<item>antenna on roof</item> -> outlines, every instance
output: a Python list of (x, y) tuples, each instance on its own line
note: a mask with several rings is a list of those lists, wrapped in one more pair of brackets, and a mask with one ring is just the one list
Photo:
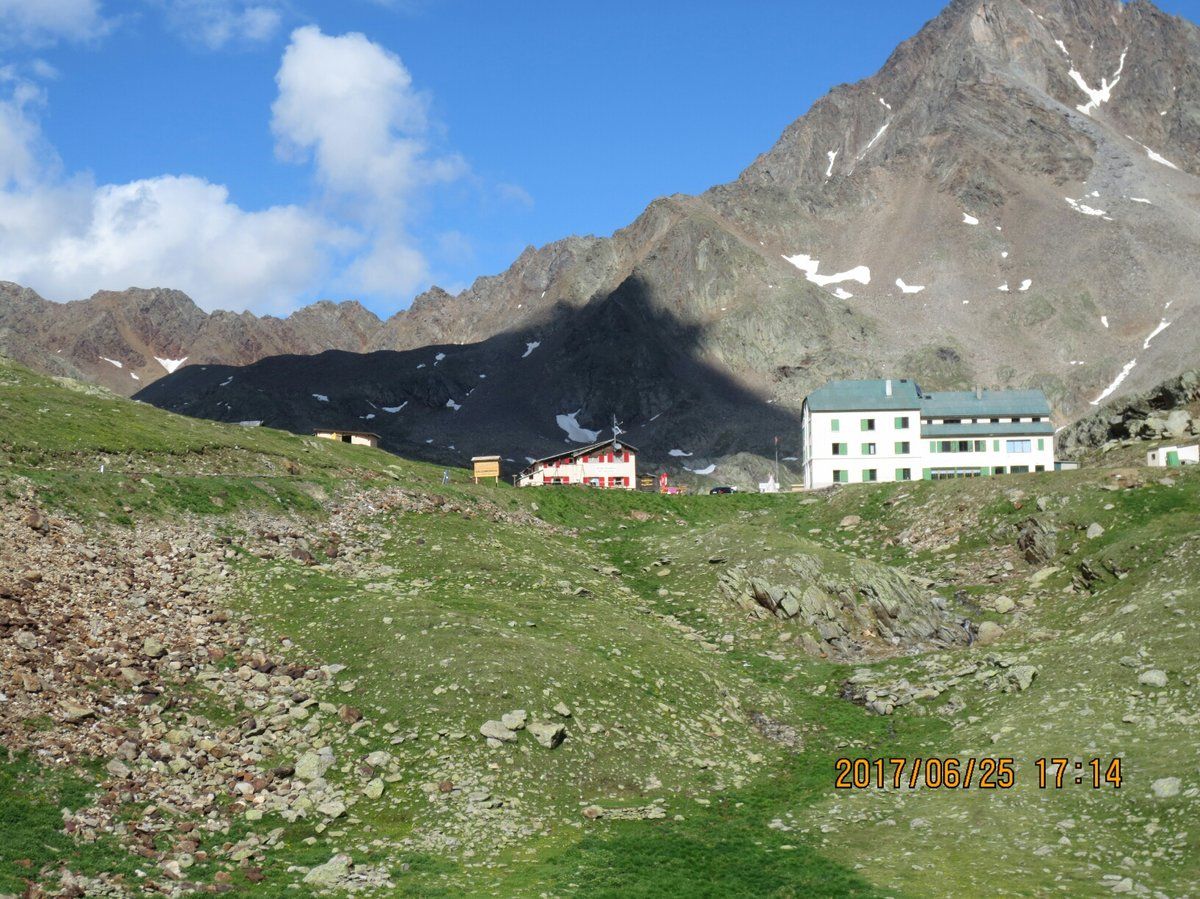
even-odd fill
[(624, 431), (620, 427), (615, 415), (612, 416), (612, 430), (614, 439), (618, 438)]

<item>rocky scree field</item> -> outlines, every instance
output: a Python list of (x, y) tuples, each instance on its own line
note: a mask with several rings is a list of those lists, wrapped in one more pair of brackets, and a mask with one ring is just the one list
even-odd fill
[[(1061, 474), (855, 488), (819, 495), (666, 497), (488, 487), (371, 449), (183, 418), (7, 364), (0, 366), (0, 659), (0, 895), (537, 895), (780, 895), (1186, 895), (1198, 890), (1195, 627), (1200, 479), (1195, 472), (1097, 467)], [(912, 788), (835, 790), (835, 759), (1012, 756), (1018, 776), (1014, 790)], [(1037, 789), (1034, 758), (1122, 758), (1122, 787)]]

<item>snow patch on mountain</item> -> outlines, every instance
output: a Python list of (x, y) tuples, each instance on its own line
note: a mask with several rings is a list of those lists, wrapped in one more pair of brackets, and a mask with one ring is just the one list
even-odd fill
[(857, 157), (857, 161), (861, 161), (870, 150), (885, 133), (891, 122), (887, 120), (880, 128)]
[(446, 407), (451, 409), (456, 412), (461, 409), (461, 404), (456, 403), (452, 398), (447, 400)]
[(186, 356), (177, 360), (159, 357), (155, 357), (156, 361), (166, 370), (168, 374), (174, 373), (189, 357)]
[(99, 356), (100, 359), (109, 363), (117, 368), (123, 368), (122, 362), (107, 357)]
[(1107, 211), (1101, 209), (1097, 209), (1068, 197), (1065, 200), (1074, 210), (1088, 216), (1103, 216), (1107, 215)]
[(1069, 71), (1069, 76), (1089, 99), (1088, 103), (1075, 107), (1082, 113), (1089, 116), (1102, 105), (1110, 100), (1112, 89), (1120, 82), (1128, 50), (1127, 46), (1121, 55), (1119, 65), (1110, 84), (1107, 78), (1102, 78), (1100, 87), (1095, 89), (1091, 88), (1080, 73), (1073, 66)]
[(925, 288), (925, 286), (907, 285), (902, 278), (897, 278), (895, 283), (897, 287), (899, 287), (904, 294), (916, 294), (922, 292)]
[(685, 470), (697, 475), (701, 475), (705, 476), (710, 475), (716, 471), (716, 464), (711, 464), (703, 468), (695, 469), (684, 466)]
[(869, 267), (861, 265), (846, 271), (831, 275), (821, 275), (817, 274), (820, 262), (807, 254), (798, 254), (793, 256), (782, 256), (785, 260), (805, 273), (807, 280), (820, 286), (827, 286), (848, 281), (856, 281), (865, 285), (870, 284), (871, 274)]
[(968, 213), (964, 212), (963, 215), (963, 223), (974, 226), (979, 224), (980, 220), (976, 217)]
[(526, 358), (536, 349), (541, 345), (540, 341), (527, 342), (525, 351), (520, 358)]
[(578, 410), (574, 413), (556, 415), (556, 424), (567, 434), (569, 440), (580, 443), (591, 443), (596, 441), (600, 432), (587, 429), (579, 425), (577, 417), (583, 410)]
[(1018, 289), (1021, 292), (1025, 292), (1029, 290), (1032, 284), (1032, 279), (1024, 279)]
[(828, 151), (826, 155), (829, 160), (829, 164), (824, 176), (827, 178), (831, 177), (835, 161), (841, 148), (830, 151)]
[(680, 449), (671, 449), (668, 454), (674, 457), (689, 457), (693, 455), (693, 453), (684, 451)]
[(397, 413), (407, 406), (408, 401), (406, 401), (397, 406), (389, 406), (382, 407), (382, 411), (386, 413), (393, 414)]
[(1149, 349), (1152, 340), (1173, 324), (1163, 319), (1147, 337), (1144, 342), (1143, 349)]
[(1137, 363), (1136, 358), (1125, 365), (1122, 370), (1113, 381), (1096, 399), (1091, 401), (1091, 405), (1096, 406), (1118, 389), (1123, 382), (1133, 370)]
[(313, 393), (312, 397), (321, 402), (329, 402), (329, 397), (326, 395), (317, 393)]

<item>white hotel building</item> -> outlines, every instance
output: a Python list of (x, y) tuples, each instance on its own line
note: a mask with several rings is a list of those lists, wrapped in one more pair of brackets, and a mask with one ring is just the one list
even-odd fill
[(806, 397), (802, 412), (803, 475), (805, 488), (816, 489), (842, 484), (967, 477), (1054, 470), (1054, 430), (1049, 403), (1041, 390), (924, 391), (911, 379), (833, 381)]

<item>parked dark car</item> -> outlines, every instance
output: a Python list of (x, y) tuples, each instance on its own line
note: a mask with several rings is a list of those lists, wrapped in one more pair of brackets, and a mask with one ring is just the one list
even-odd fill
[(715, 486), (710, 491), (710, 495), (727, 494), (731, 494), (737, 492), (735, 487), (729, 486)]

